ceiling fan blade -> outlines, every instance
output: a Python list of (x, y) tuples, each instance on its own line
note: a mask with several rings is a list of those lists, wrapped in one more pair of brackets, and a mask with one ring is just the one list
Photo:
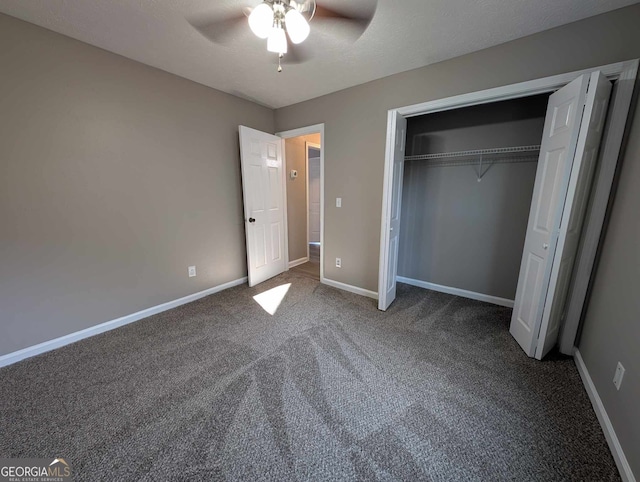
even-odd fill
[(242, 32), (243, 27), (248, 28), (246, 16), (244, 12), (240, 14), (221, 18), (217, 14), (216, 16), (208, 15), (193, 16), (187, 20), (196, 30), (206, 38), (215, 43), (223, 45), (228, 44), (238, 37)]
[(355, 5), (351, 4), (346, 8), (331, 8), (318, 5), (317, 4), (313, 18), (313, 23), (318, 22), (328, 21), (340, 23), (348, 29), (347, 34), (355, 40), (361, 36), (367, 28), (372, 20), (376, 10), (377, 5), (377, 1), (373, 1), (366, 5)]
[(316, 8), (316, 0), (289, 0), (289, 5), (297, 10), (309, 21), (313, 18)]

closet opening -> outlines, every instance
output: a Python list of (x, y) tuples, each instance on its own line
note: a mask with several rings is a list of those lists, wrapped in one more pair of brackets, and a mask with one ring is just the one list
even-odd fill
[(528, 356), (541, 359), (558, 343), (563, 354), (572, 354), (597, 255), (622, 144), (639, 65), (638, 59), (389, 110), (384, 174), (378, 295), (379, 309), (386, 310), (396, 297), (396, 281), (514, 308), (509, 331)]
[(515, 297), (547, 106), (549, 94), (540, 95), (416, 116), (407, 119), (406, 144), (402, 192), (397, 281), (411, 285), (511, 307)]

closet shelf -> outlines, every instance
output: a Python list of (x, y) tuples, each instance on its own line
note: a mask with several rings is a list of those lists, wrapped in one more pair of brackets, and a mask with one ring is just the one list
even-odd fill
[[(423, 160), (432, 161), (436, 161), (428, 165), (452, 165), (475, 164), (480, 157), (487, 161), (494, 162), (526, 162), (536, 159), (540, 149), (540, 145), (532, 145), (530, 146), (521, 146), (498, 148), (473, 150), (427, 154), (409, 156), (405, 156), (405, 161)], [(461, 162), (456, 162), (446, 161), (450, 159), (459, 159)], [(470, 157), (477, 159), (464, 159)]]

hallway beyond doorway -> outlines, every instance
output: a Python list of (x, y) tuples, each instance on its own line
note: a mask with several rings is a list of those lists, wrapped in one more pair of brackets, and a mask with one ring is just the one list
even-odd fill
[(320, 280), (320, 250), (321, 248), (319, 243), (309, 243), (309, 261), (290, 269), (292, 271), (297, 273), (304, 274), (314, 279)]

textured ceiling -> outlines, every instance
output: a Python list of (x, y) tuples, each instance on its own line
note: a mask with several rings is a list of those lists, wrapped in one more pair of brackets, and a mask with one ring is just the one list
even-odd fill
[[(187, 18), (218, 18), (239, 13), (243, 6), (255, 6), (259, 0), (0, 0), (0, 12), (13, 16), (214, 88), (276, 108), (292, 104), (396, 73), (417, 68), (638, 2), (630, 0), (379, 0), (375, 15), (369, 27), (357, 41), (352, 42), (335, 35), (339, 31), (329, 25), (311, 22), (312, 33), (306, 42), (321, 52), (305, 64), (286, 65), (281, 74), (276, 73), (276, 55), (266, 52), (266, 42), (253, 36), (246, 23), (240, 25), (237, 34), (229, 45), (215, 45), (192, 27)], [(317, 0), (321, 5), (338, 7), (348, 0)], [(376, 0), (349, 0), (349, 4), (367, 2)]]

